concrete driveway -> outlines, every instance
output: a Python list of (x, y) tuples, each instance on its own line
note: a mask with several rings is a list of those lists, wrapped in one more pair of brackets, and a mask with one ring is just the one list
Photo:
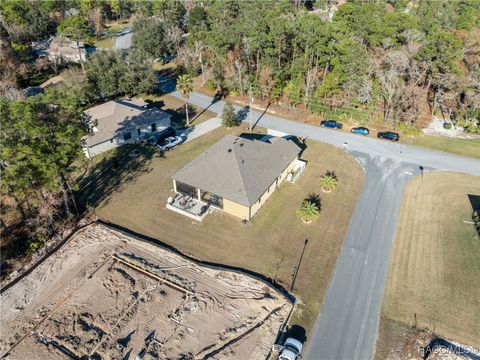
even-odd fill
[[(373, 355), (391, 251), (395, 234), (395, 229), (405, 185), (411, 177), (420, 175), (420, 165), (430, 171), (444, 170), (465, 173), (480, 176), (480, 161), (478, 160), (401, 144), (389, 142), (291, 121), (271, 114), (253, 111), (252, 116), (254, 123), (264, 127), (299, 136), (303, 136), (342, 148), (361, 163), (366, 173), (365, 182), (354, 212), (325, 298), (304, 354), (304, 359), (371, 359)], [(189, 101), (196, 106), (221, 114), (224, 103), (211, 97), (193, 92)], [(179, 92), (173, 91), (172, 95), (181, 98)]]
[(115, 37), (115, 46), (114, 44), (115, 49), (129, 49), (132, 45), (132, 38), (133, 32), (132, 28), (125, 28), (122, 32), (117, 34)]

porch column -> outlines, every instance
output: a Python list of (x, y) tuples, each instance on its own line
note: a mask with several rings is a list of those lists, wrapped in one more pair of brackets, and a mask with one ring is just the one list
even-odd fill
[(197, 188), (197, 196), (199, 201), (201, 201), (201, 193), (200, 189)]
[(176, 179), (175, 181), (173, 178), (173, 182), (174, 192), (177, 193)]

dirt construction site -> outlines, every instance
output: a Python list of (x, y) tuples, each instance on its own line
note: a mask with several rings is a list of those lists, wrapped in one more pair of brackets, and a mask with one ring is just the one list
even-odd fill
[(93, 224), (79, 231), (63, 246), (29, 274), (1, 295), (1, 315), (0, 358), (13, 359), (235, 359), (265, 359), (293, 305), (280, 293), (262, 281), (240, 273), (202, 266), (179, 255), (100, 224)]

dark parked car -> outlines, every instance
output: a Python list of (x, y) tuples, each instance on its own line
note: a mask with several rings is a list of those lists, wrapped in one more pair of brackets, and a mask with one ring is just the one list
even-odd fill
[(154, 145), (155, 145), (165, 140), (166, 138), (171, 137), (176, 135), (176, 131), (172, 127), (168, 127), (158, 132), (152, 133), (152, 134), (147, 140), (149, 144)]
[(336, 122), (338, 121), (330, 120), (323, 120), (325, 121), (321, 121), (320, 124), (323, 128), (324, 127), (336, 129), (342, 129), (343, 124)]
[(355, 127), (351, 129), (351, 132), (357, 134), (365, 135), (365, 136), (369, 135), (369, 129), (365, 127)]
[(399, 141), (399, 134), (394, 132), (388, 131), (384, 132), (379, 132), (377, 135), (378, 139), (379, 138), (390, 140), (395, 142), (398, 141)]

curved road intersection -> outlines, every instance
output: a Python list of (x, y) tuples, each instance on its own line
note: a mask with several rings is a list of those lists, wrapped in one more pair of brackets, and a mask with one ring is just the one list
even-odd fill
[[(383, 141), (352, 134), (325, 129), (289, 120), (266, 113), (251, 111), (256, 125), (294, 135), (306, 137), (342, 148), (360, 162), (365, 170), (365, 181), (342, 246), (339, 258), (319, 315), (316, 321), (304, 356), (306, 360), (321, 359), (331, 360), (371, 359), (373, 356), (381, 308), (397, 220), (405, 186), (411, 177), (420, 174), (419, 167), (423, 166), (426, 170), (433, 171), (439, 170), (465, 173), (480, 176), (480, 161), (473, 159), (411, 146)], [(190, 104), (221, 114), (224, 103), (199, 93), (191, 93)], [(175, 91), (171, 95), (183, 99), (179, 93)]]

